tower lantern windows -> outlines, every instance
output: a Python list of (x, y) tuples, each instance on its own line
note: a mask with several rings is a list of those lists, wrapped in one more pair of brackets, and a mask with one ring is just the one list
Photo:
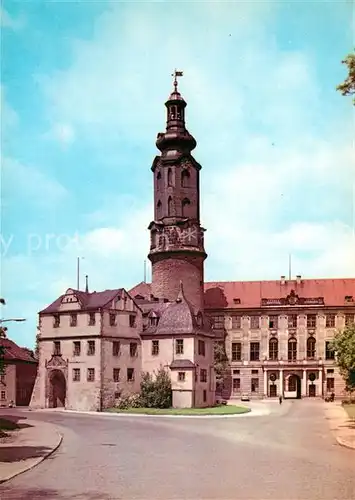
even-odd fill
[(169, 197), (168, 200), (168, 215), (169, 217), (173, 215), (173, 201), (171, 197)]
[(162, 204), (160, 200), (159, 200), (157, 204), (157, 218), (160, 219), (162, 215)]
[(160, 189), (161, 187), (161, 181), (162, 175), (161, 177), (161, 172), (158, 172), (157, 175), (156, 180), (157, 178), (157, 188)]
[(181, 186), (184, 187), (188, 187), (189, 185), (190, 178), (190, 174), (188, 170), (186, 169), (184, 169), (181, 174)]
[(183, 217), (187, 217), (188, 215), (190, 203), (189, 199), (185, 198), (182, 202), (182, 215)]
[(168, 169), (167, 178), (168, 186), (173, 186), (173, 176), (172, 169), (170, 168)]

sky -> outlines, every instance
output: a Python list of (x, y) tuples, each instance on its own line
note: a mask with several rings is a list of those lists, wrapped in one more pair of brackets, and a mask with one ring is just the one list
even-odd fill
[(144, 261), (149, 250), (149, 224), (153, 217), (152, 161), (158, 152), (155, 146), (156, 134), (165, 130), (165, 102), (172, 88), (171, 72), (176, 68), (185, 72), (178, 87), (187, 102), (187, 127), (198, 141), (194, 156), (201, 165), (201, 222), (206, 229), (205, 244), (208, 257), (205, 267), (205, 281), (222, 281), (276, 279), (288, 273), (288, 255), (292, 254), (292, 274), (312, 278), (355, 277), (354, 168), (354, 109), (350, 98), (340, 96), (335, 87), (346, 78), (346, 67), (340, 62), (353, 49), (354, 15), (352, 1), (170, 2), (49, 1), (2, 1), (1, 130), (1, 296), (8, 302), (1, 310), (2, 318), (27, 318), (25, 323), (9, 323), (8, 336), (20, 345), (34, 347), (38, 312), (76, 283), (77, 256), (80, 260), (81, 288), (88, 273), (90, 291), (123, 287), (128, 289), (144, 279)]

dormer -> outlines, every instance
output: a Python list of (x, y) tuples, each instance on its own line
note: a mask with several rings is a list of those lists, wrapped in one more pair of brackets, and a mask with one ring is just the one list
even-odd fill
[(81, 309), (82, 305), (80, 300), (76, 293), (74, 289), (68, 289), (65, 293), (61, 300), (61, 304), (59, 308), (59, 310), (76, 310)]

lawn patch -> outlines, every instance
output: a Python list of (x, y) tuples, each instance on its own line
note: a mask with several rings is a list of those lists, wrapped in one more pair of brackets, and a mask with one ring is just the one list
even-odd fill
[(227, 405), (221, 405), (219, 406), (203, 408), (169, 408), (165, 409), (153, 408), (134, 408), (124, 409), (112, 408), (107, 411), (118, 413), (143, 414), (152, 415), (202, 415), (224, 415), (241, 414), (245, 413), (250, 412), (249, 408), (241, 406)]
[(347, 405), (343, 405), (343, 407), (346, 411), (347, 412), (350, 419), (355, 419), (355, 404), (345, 404)]
[(0, 437), (6, 437), (7, 435), (5, 431), (11, 431), (19, 429), (19, 426), (15, 423), (11, 421), (6, 419), (0, 418)]

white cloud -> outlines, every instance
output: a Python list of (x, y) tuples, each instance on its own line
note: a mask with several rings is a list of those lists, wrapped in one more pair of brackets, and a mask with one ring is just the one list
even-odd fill
[(16, 31), (22, 28), (25, 24), (25, 20), (23, 16), (18, 16), (20, 17), (15, 18), (9, 15), (9, 13), (2, 7), (0, 7), (0, 26), (3, 28), (8, 28), (13, 30)]
[(67, 190), (57, 181), (42, 171), (32, 166), (26, 165), (15, 159), (6, 157), (1, 159), (2, 180), (3, 188), (3, 194), (11, 200), (15, 193), (30, 199), (35, 204), (44, 207), (63, 201), (68, 194)]
[(14, 109), (9, 105), (6, 99), (6, 89), (2, 84), (0, 88), (1, 94), (0, 112), (1, 120), (1, 130), (2, 140), (4, 135), (10, 127), (11, 128), (18, 124), (18, 116)]
[(45, 134), (45, 137), (58, 141), (61, 145), (65, 147), (71, 144), (75, 141), (76, 137), (75, 130), (71, 124), (67, 123), (56, 123), (50, 130), (50, 131)]

